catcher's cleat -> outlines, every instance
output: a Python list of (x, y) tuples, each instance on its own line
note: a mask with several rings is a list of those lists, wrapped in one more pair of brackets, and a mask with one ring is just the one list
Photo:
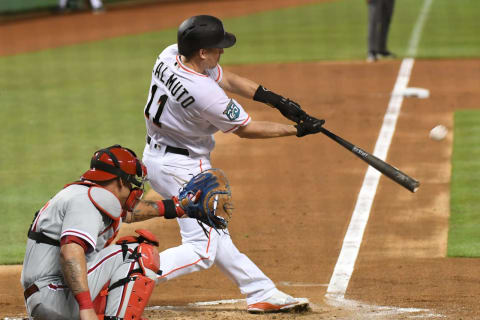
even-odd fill
[(274, 295), (267, 299), (263, 301), (256, 303), (248, 305), (247, 310), (250, 313), (258, 314), (261, 313), (289, 312), (304, 312), (309, 310), (309, 300), (305, 298), (294, 298), (278, 290)]

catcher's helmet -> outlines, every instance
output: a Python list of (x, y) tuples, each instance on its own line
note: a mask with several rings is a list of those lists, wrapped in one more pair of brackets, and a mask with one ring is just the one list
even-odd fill
[(177, 34), (177, 38), (179, 53), (188, 57), (196, 50), (210, 48), (228, 48), (234, 45), (236, 41), (236, 36), (225, 31), (221, 20), (213, 16), (207, 15), (197, 15), (189, 18), (180, 24)]
[(96, 151), (91, 160), (90, 169), (83, 174), (81, 178), (82, 180), (99, 181), (107, 181), (119, 177), (128, 182), (133, 184), (138, 187), (142, 186), (147, 174), (146, 168), (133, 151), (127, 148), (122, 147), (119, 145), (114, 145), (107, 148)]

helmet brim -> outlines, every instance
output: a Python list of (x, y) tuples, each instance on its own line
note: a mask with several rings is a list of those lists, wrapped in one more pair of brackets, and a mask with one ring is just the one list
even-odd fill
[(229, 48), (233, 46), (236, 42), (236, 38), (234, 34), (227, 32), (225, 32), (223, 39), (218, 43), (213, 46), (213, 47), (218, 48)]
[(81, 177), (82, 180), (97, 181), (106, 181), (114, 179), (118, 177), (119, 176), (104, 171), (93, 168), (85, 172)]

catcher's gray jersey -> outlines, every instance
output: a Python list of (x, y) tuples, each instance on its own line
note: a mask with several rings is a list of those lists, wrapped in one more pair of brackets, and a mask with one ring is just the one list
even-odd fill
[[(40, 232), (52, 239), (60, 241), (62, 237), (70, 235), (83, 239), (88, 245), (86, 257), (88, 262), (92, 261), (97, 253), (104, 248), (108, 241), (119, 228), (120, 224), (104, 214), (100, 213), (91, 200), (90, 188), (87, 186), (74, 184), (67, 187), (55, 195), (39, 212), (30, 229), (35, 232)], [(63, 283), (59, 260), (60, 256), (60, 247), (35, 242), (34, 240), (28, 239), (25, 258), (22, 273), (22, 283), (25, 288), (35, 282), (39, 287), (53, 282), (59, 284)], [(102, 204), (107, 203), (111, 207), (121, 210), (120, 202), (111, 192), (102, 192)]]

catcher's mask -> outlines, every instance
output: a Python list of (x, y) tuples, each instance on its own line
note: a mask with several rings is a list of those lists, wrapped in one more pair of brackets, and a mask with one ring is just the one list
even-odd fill
[(225, 31), (221, 20), (213, 16), (207, 15), (197, 15), (189, 18), (182, 22), (182, 23), (179, 27), (177, 34), (177, 38), (179, 53), (188, 57), (197, 50), (211, 48), (228, 48), (233, 46), (236, 41), (236, 36)]
[(125, 209), (131, 212), (143, 195), (144, 189), (144, 184), (147, 174), (147, 169), (132, 150), (118, 145), (114, 145), (107, 148), (96, 151), (91, 160), (90, 169), (83, 174), (81, 179), (95, 182), (112, 180), (118, 177), (127, 183), (132, 184), (137, 187), (132, 188), (125, 204)]

